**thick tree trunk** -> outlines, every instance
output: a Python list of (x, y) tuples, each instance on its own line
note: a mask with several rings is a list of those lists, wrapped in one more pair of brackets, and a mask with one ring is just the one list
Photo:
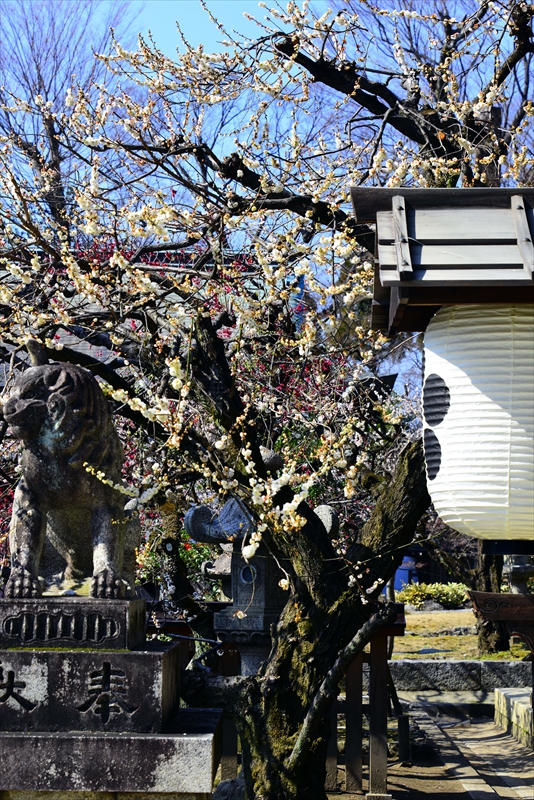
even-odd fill
[[(477, 619), (477, 629), (478, 647), (481, 655), (494, 653), (509, 650), (509, 639), (504, 622)], [(478, 558), (478, 581), (477, 590), (485, 592), (500, 592), (502, 579), (503, 561), (502, 556), (483, 555), (482, 550), (482, 544), (480, 540)]]
[[(490, 556), (482, 554), (482, 541), (478, 539), (478, 551), (476, 567), (472, 568), (469, 561), (461, 551), (448, 552), (442, 548), (439, 537), (436, 542), (430, 542), (432, 548), (431, 552), (452, 578), (478, 591), (489, 592), (499, 592), (502, 580), (503, 562), (502, 556)], [(509, 649), (509, 639), (504, 623), (478, 619), (477, 626), (478, 645), (480, 654), (491, 654)]]
[(373, 514), (362, 530), (360, 544), (354, 546), (348, 556), (361, 580), (360, 587), (349, 586), (349, 569), (346, 562), (336, 554), (310, 509), (304, 505), (298, 508), (307, 523), (301, 530), (273, 537), (273, 544), (291, 566), (291, 594), (274, 631), (271, 654), (257, 675), (245, 678), (221, 678), (189, 671), (183, 674), (182, 688), (185, 699), (191, 704), (223, 707), (236, 722), (243, 749), (243, 766), (248, 800), (324, 800), (325, 760), (330, 730), (330, 709), (337, 692), (337, 686), (350, 662), (383, 625), (392, 620), (392, 608), (375, 600), (402, 557), (403, 547), (411, 541), (417, 522), (429, 504), (424, 472), (421, 442), (408, 446), (401, 457), (395, 476), (381, 496)]

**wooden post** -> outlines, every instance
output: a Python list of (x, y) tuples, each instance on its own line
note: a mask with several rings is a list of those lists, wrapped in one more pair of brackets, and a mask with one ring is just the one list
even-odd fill
[(327, 749), (326, 764), (325, 791), (337, 791), (338, 786), (337, 779), (337, 760), (338, 756), (337, 733), (337, 690), (336, 695), (333, 701), (330, 717), (331, 727), (331, 733)]
[(409, 719), (408, 715), (404, 714), (402, 707), (397, 694), (389, 666), (387, 663), (386, 667), (389, 693), (398, 725), (398, 745), (399, 761), (403, 763), (411, 763), (411, 748)]
[[(222, 727), (221, 760), (221, 780), (236, 778), (238, 765), (237, 758), (237, 731), (233, 720), (223, 716)], [(240, 674), (240, 654), (236, 647), (233, 643), (227, 642), (221, 645), (224, 651), (220, 661), (220, 674), (229, 677)]]
[(363, 658), (361, 652), (348, 668), (346, 675), (346, 726), (345, 767), (346, 771), (345, 786), (345, 792), (362, 792), (362, 668)]
[(534, 270), (534, 250), (533, 237), (530, 231), (524, 200), (521, 195), (513, 195), (511, 209), (517, 237), (518, 247), (522, 258), (525, 271), (529, 277), (532, 277)]
[(399, 761), (403, 764), (411, 764), (411, 744), (410, 733), (409, 716), (405, 714), (402, 714), (397, 717), (398, 729), (398, 747)]
[(369, 701), (370, 712), (369, 733), (369, 791), (367, 795), (368, 800), (384, 800), (391, 797), (387, 792), (387, 719), (389, 700), (387, 689), (387, 636), (376, 636), (371, 642)]

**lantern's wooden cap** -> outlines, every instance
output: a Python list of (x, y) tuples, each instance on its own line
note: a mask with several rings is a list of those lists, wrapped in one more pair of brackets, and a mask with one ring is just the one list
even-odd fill
[(391, 331), (424, 331), (432, 315), (444, 304), (513, 304), (534, 303), (534, 188), (503, 189), (499, 188), (448, 189), (384, 188), (356, 187), (350, 190), (357, 222), (376, 223), (376, 264), (372, 319), (372, 328)]

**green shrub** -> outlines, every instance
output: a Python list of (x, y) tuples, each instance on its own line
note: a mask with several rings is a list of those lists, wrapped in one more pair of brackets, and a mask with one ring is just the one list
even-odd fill
[(395, 593), (397, 602), (409, 603), (419, 609), (423, 608), (424, 602), (428, 600), (433, 600), (447, 609), (453, 609), (461, 607), (468, 599), (466, 594), (467, 586), (460, 583), (439, 584), (422, 584), (411, 584), (403, 586), (402, 590)]
[(410, 583), (412, 584), (404, 585), (400, 591), (395, 591), (395, 597), (398, 602), (408, 603), (419, 609), (423, 607), (424, 601), (429, 598), (425, 591), (427, 585), (425, 584)]

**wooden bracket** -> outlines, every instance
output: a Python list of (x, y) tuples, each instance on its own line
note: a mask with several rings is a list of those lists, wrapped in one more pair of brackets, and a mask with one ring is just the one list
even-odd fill
[(518, 246), (525, 270), (531, 279), (534, 271), (534, 251), (533, 236), (530, 230), (526, 210), (525, 202), (523, 197), (519, 195), (514, 195), (511, 199), (511, 210), (516, 232)]
[(406, 305), (409, 301), (409, 290), (398, 286), (393, 286), (391, 289), (389, 311), (388, 329), (390, 333), (395, 333), (404, 312)]
[(409, 244), (406, 214), (406, 200), (401, 196), (394, 196), (392, 200), (393, 222), (395, 251), (396, 255), (397, 269), (401, 280), (409, 280), (413, 278), (413, 271)]

